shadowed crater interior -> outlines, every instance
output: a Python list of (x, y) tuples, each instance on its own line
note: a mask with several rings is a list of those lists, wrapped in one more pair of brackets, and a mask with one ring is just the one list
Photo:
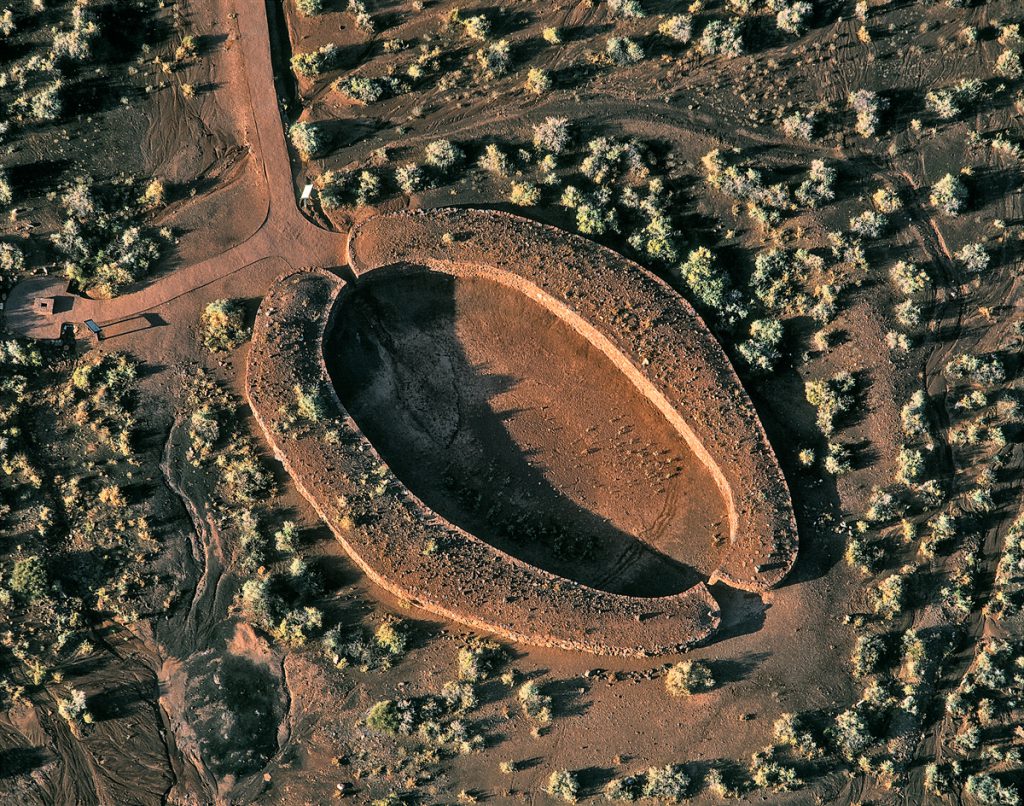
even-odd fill
[(335, 326), (325, 342), (326, 363), (342, 403), (401, 481), (439, 515), (498, 548), (540, 568), (606, 591), (641, 596), (669, 595), (687, 589), (717, 566), (718, 545), (729, 537), (725, 501), (706, 468), (689, 450), (683, 437), (611, 360), (569, 323), (533, 299), (490, 278), (457, 277), (419, 267), (404, 266), (378, 270), (342, 292)]

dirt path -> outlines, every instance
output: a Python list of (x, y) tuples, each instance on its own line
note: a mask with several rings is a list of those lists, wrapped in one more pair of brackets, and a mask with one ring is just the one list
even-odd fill
[[(7, 327), (17, 334), (35, 338), (57, 338), (64, 323), (82, 324), (87, 318), (105, 326), (143, 317), (182, 297), (247, 268), (268, 257), (284, 257), (291, 265), (332, 267), (344, 263), (345, 234), (325, 230), (308, 220), (297, 207), (292, 169), (273, 72), (267, 2), (237, 3), (236, 30), (245, 68), (234, 91), (247, 95), (250, 115), (245, 134), (250, 155), (265, 180), (265, 198), (255, 203), (266, 204), (266, 215), (260, 228), (242, 243), (214, 257), (179, 268), (124, 295), (106, 301), (66, 295), (67, 282), (58, 276), (37, 277), (20, 282), (11, 292), (4, 316)], [(65, 311), (43, 316), (32, 308), (36, 298), (63, 296)]]

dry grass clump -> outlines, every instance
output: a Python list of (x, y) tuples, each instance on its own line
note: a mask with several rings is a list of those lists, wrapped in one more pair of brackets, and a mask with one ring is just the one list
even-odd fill
[(667, 673), (665, 683), (667, 691), (674, 696), (688, 696), (709, 691), (715, 687), (715, 680), (711, 668), (706, 662), (698, 660), (688, 661), (680, 662), (672, 666)]

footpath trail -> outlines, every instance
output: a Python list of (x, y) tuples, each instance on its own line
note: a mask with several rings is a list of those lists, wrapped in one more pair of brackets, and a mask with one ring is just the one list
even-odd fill
[[(266, 199), (256, 203), (265, 203), (267, 211), (261, 227), (242, 243), (206, 260), (174, 269), (134, 291), (112, 299), (91, 299), (67, 293), (67, 281), (58, 275), (29, 278), (16, 285), (9, 294), (4, 317), (6, 326), (16, 334), (36, 338), (57, 338), (65, 322), (80, 325), (89, 318), (100, 324), (123, 321), (153, 311), (170, 302), (269, 257), (281, 257), (294, 266), (334, 266), (344, 263), (345, 234), (323, 229), (306, 218), (298, 209), (283, 121), (274, 81), (267, 2), (256, 1), (236, 3), (238, 43), (242, 50), (244, 69), (234, 80), (233, 91), (247, 94), (251, 117), (245, 134), (249, 150), (264, 180)], [(48, 297), (58, 299), (53, 314), (36, 310), (35, 300)]]

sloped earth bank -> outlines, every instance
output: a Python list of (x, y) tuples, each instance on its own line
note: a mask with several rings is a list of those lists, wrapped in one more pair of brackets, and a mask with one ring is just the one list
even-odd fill
[(728, 536), (728, 514), (713, 478), (663, 416), (603, 354), (560, 319), (528, 297), (483, 277), (459, 277), (403, 266), (385, 276), (376, 274), (342, 294), (336, 327), (325, 348), (328, 367), (342, 403), (397, 476), (435, 512), (504, 551), (551, 572), (603, 590), (637, 596), (663, 596), (684, 591), (716, 569), (718, 547)]
[[(523, 457), (537, 419), (520, 429), (520, 444), (482, 397), (494, 380), (468, 383), (466, 404), (477, 409), (457, 415), (441, 405), (433, 418), (421, 404), (410, 411), (428, 437), (420, 444), (423, 456), (444, 441), (453, 456), (458, 450), (459, 417), (465, 417), (468, 462), (452, 461), (442, 477), (449, 493), (462, 490), (474, 474), (492, 472), (502, 484), (510, 471), (520, 474), (507, 497), (480, 488), (465, 493), (477, 520), (511, 524), (495, 544), (506, 544), (527, 530), (540, 541), (518, 559), (440, 517), (407, 489), (366, 439), (334, 393), (321, 353), (324, 336), (348, 310), (346, 284), (326, 271), (282, 276), (261, 305), (249, 358), (246, 390), (256, 418), (291, 476), (363, 570), (382, 587), (433, 612), (520, 642), (607, 654), (642, 655), (676, 650), (709, 637), (719, 625), (718, 607), (702, 581), (675, 595), (641, 599), (583, 585), (603, 567), (577, 562), (567, 578), (537, 568), (566, 560), (547, 544), (578, 552), (580, 519), (552, 535), (548, 523), (529, 524), (541, 507), (514, 499), (540, 487), (554, 506), (599, 523), (627, 524), (631, 513), (619, 514), (623, 501), (637, 498), (635, 477), (616, 496), (573, 481), (565, 492)], [(584, 240), (504, 214), (473, 211), (436, 211), (401, 221), (410, 238), (399, 244), (415, 254), (418, 242), (441, 243), (441, 230), (462, 229), (442, 269), (412, 269), (413, 278), (451, 297), (454, 280), (486, 294), (502, 286), (500, 297), (532, 294), (538, 302), (518, 303), (566, 349), (600, 354), (585, 367), (551, 365), (550, 372), (590, 371), (596, 385), (611, 368), (610, 388), (593, 403), (627, 408), (631, 400), (646, 401), (626, 418), (647, 422), (656, 436), (680, 450), (677, 468), (690, 479), (694, 503), (712, 504), (707, 510), (681, 508), (689, 518), (711, 524), (727, 515), (730, 531), (710, 574), (754, 591), (766, 589), (781, 580), (796, 558), (796, 537), (787, 489), (751, 407), (719, 347), (686, 304), (637, 267)], [(585, 261), (595, 282), (605, 282), (633, 324), (614, 337), (602, 326), (605, 310), (589, 307), (576, 270)], [(633, 570), (621, 557), (639, 545), (656, 557), (656, 547), (620, 531), (614, 541), (590, 530), (581, 539), (604, 539), (605, 559)], [(288, 402), (298, 392), (323, 400), (325, 416), (296, 425)], [(453, 340), (435, 380), (453, 372), (452, 383), (490, 355), (452, 355)], [(416, 329), (423, 329), (425, 312), (442, 316), (455, 308), (427, 294), (422, 303), (404, 305)], [(583, 430), (566, 436), (589, 452), (588, 433), (599, 419), (578, 413), (564, 425)], [(572, 303), (540, 291), (540, 284), (555, 289), (561, 282), (576, 290)], [(361, 275), (378, 267), (355, 257), (361, 246), (350, 243), (350, 262)], [(479, 329), (501, 352), (501, 321)], [(450, 510), (442, 489), (427, 482), (428, 495)], [(520, 402), (537, 406), (553, 399), (550, 389)], [(506, 244), (519, 241), (536, 257), (507, 252)], [(395, 257), (385, 275), (410, 276)], [(419, 460), (407, 450), (400, 462), (408, 474)], [(372, 333), (371, 329), (340, 336), (346, 345)], [(365, 414), (375, 406), (370, 382), (369, 398), (356, 403)], [(541, 264), (550, 270), (535, 286), (528, 281)], [(473, 464), (499, 459), (505, 466), (489, 470)], [(402, 388), (423, 396), (425, 388), (414, 380)], [(376, 319), (378, 337), (396, 323)], [(543, 391), (546, 374), (528, 375)], [(400, 456), (400, 439), (384, 449)], [(554, 414), (576, 402), (566, 396)], [(702, 535), (682, 534), (700, 547)], [(597, 485), (610, 473), (598, 466)], [(674, 441), (665, 436), (668, 422), (674, 427)], [(685, 364), (688, 384), (677, 375)], [(554, 473), (576, 474), (571, 465)], [(371, 282), (359, 279), (356, 294)]]
[[(349, 236), (348, 259), (358, 286), (402, 264), (425, 265), (438, 272), (478, 284), (483, 277), (505, 288), (500, 301), (532, 299), (532, 311), (546, 310), (548, 317), (535, 323), (538, 328), (559, 320), (563, 328), (562, 347), (574, 343), (604, 357), (590, 367), (608, 366), (616, 371), (606, 376), (634, 387), (633, 400), (646, 399), (640, 411), (656, 409), (675, 431), (671, 441), (691, 456), (689, 468), (678, 466), (697, 491), (695, 468), (702, 466), (720, 492), (728, 516), (708, 576), (745, 590), (765, 590), (778, 584), (791, 569), (797, 554), (797, 535), (788, 488), (757, 415), (724, 352), (688, 302), (648, 272), (614, 252), (581, 237), (513, 215), (492, 211), (439, 209), (430, 211), (379, 215), (356, 226)], [(714, 528), (716, 516), (713, 498), (705, 494), (700, 518)], [(699, 546), (701, 537), (691, 531), (685, 540)], [(528, 328), (520, 329), (524, 340), (532, 338)], [(482, 301), (482, 308), (502, 306)], [(539, 348), (548, 342), (536, 336)], [(571, 379), (562, 388), (573, 388)]]

